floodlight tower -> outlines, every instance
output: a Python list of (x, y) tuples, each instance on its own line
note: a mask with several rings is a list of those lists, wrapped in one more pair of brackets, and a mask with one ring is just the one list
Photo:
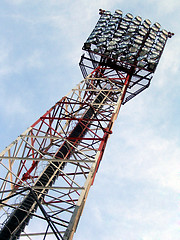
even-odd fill
[(67, 95), (60, 100), (4, 150), (0, 155), (0, 180), (1, 184), (0, 193), (1, 202), (0, 209), (1, 224), (0, 240), (29, 239), (47, 239), (53, 235), (53, 239), (71, 240), (75, 231), (84, 207), (89, 190), (92, 185), (104, 152), (108, 138), (112, 132), (112, 128), (119, 112), (120, 107), (148, 87), (150, 83), (168, 38), (172, 36), (172, 33), (162, 30), (159, 23), (152, 24), (149, 19), (144, 20), (139, 16), (134, 17), (129, 13), (124, 16), (120, 10), (116, 10), (114, 14), (108, 11), (100, 10), (100, 17), (94, 29), (82, 47), (85, 52), (80, 61), (80, 66), (84, 79)]

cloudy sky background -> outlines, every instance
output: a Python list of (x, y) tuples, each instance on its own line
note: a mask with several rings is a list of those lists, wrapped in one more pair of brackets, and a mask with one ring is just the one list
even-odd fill
[(119, 117), (116, 122), (113, 130), (113, 134), (109, 140), (105, 153), (94, 184), (90, 191), (85, 208), (73, 240), (109, 240), (113, 239), (124, 240), (179, 240), (180, 230), (180, 211), (179, 207), (180, 191), (180, 93), (180, 26), (180, 0), (135, 0), (65, 0), (2, 0), (0, 7), (0, 120), (1, 127), (0, 132), (0, 152), (15, 139), (82, 79), (82, 75), (78, 66), (79, 60), (82, 53), (82, 45), (92, 30), (99, 17), (98, 12), (99, 7), (113, 12), (117, 9), (121, 9), (125, 13), (129, 12), (135, 15), (140, 15), (143, 19), (148, 18), (153, 22), (159, 22), (166, 29), (176, 34), (168, 42), (149, 89), (145, 91), (122, 107)]

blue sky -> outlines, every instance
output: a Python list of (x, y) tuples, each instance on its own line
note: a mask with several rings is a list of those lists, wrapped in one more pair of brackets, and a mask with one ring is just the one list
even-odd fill
[(149, 0), (145, 1), (139, 0), (134, 1), (116, 0), (31, 0), (2, 0), (0, 10), (0, 110), (1, 114), (0, 121), (1, 126), (0, 135), (0, 152), (15, 139), (82, 79), (81, 73), (78, 64), (82, 52), (81, 48), (94, 26), (99, 17), (98, 12), (99, 7), (113, 12), (117, 9), (121, 9), (125, 13), (129, 12), (135, 15), (140, 15), (143, 19), (148, 18), (153, 22), (159, 22), (166, 29), (175, 33), (174, 37), (169, 40), (152, 81), (150, 88), (142, 93), (122, 107), (118, 118), (113, 129), (113, 133), (108, 143), (103, 160), (100, 167), (94, 184), (90, 191), (85, 208), (73, 240), (109, 240), (113, 239), (124, 240), (178, 240), (180, 232), (180, 211), (179, 207), (180, 191), (180, 129), (179, 125), (180, 119), (180, 76), (180, 37), (179, 22), (180, 2), (176, 0)]

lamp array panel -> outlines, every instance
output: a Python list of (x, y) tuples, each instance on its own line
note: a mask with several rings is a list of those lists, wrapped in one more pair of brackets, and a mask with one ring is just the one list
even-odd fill
[(100, 10), (100, 17), (95, 27), (90, 35), (84, 44), (83, 49), (89, 51), (115, 59), (119, 61), (123, 62), (154, 72), (156, 68), (162, 53), (167, 40), (169, 34), (166, 30), (162, 29), (160, 24), (156, 22), (153, 25), (149, 19), (142, 20), (140, 16), (133, 17), (133, 14), (127, 13), (124, 17), (121, 10), (116, 10), (114, 14), (109, 11)]

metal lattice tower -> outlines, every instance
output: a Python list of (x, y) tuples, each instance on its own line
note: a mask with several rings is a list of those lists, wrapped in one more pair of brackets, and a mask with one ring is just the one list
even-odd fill
[[(173, 34), (161, 29), (160, 23), (156, 23), (152, 25), (149, 19), (142, 21), (141, 16), (134, 17), (129, 13), (123, 16), (121, 10), (116, 10), (114, 14), (108, 11), (100, 10), (100, 17), (93, 31), (83, 46), (85, 52), (80, 61), (80, 66), (84, 79), (68, 94), (59, 101), (13, 142), (0, 153), (1, 160), (0, 165), (0, 197), (1, 201), (0, 210), (1, 225), (0, 240), (29, 239), (47, 239), (53, 235), (53, 239), (59, 239), (68, 240), (72, 239), (84, 207), (89, 190), (93, 182), (103, 155), (108, 138), (112, 132), (112, 128), (119, 112), (120, 107), (148, 87), (163, 51), (167, 40)], [(41, 231), (30, 227), (31, 220), (41, 222)]]

